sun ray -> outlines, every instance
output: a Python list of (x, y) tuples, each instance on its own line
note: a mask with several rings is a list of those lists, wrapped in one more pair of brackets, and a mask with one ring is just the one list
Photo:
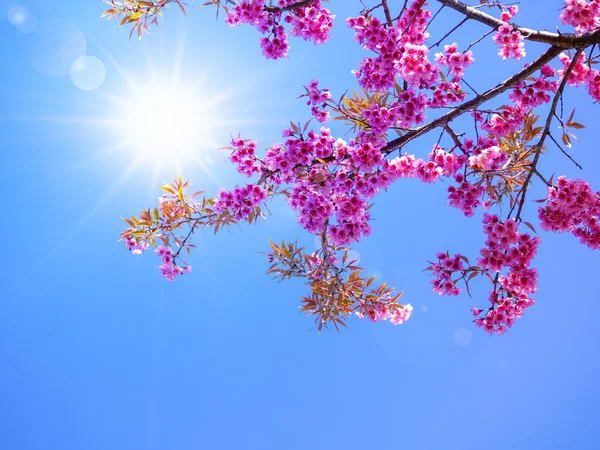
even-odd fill
[[(106, 192), (94, 205), (88, 213), (69, 233), (38, 262), (34, 262), (29, 268), (29, 273), (39, 268), (55, 253), (77, 233), (98, 213), (98, 211), (120, 191), (124, 183), (132, 172), (138, 167), (140, 162), (139, 158), (136, 158), (128, 165), (117, 180), (111, 184)], [(26, 281), (26, 278), (22, 282), (17, 284), (16, 290), (19, 290)]]
[(103, 56), (117, 71), (121, 77), (126, 83), (129, 87), (137, 85), (135, 81), (123, 68), (116, 60), (108, 50), (98, 41), (94, 39), (92, 41), (97, 48), (99, 49)]
[(174, 85), (178, 85), (180, 81), (181, 77), (181, 70), (184, 56), (185, 52), (185, 37), (180, 37), (177, 42), (177, 47), (175, 55), (175, 59), (173, 64), (173, 68), (171, 76), (171, 83)]

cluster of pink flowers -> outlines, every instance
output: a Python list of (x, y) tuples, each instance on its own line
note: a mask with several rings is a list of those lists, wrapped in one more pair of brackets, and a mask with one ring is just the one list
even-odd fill
[(395, 67), (397, 74), (411, 86), (419, 88), (429, 88), (435, 84), (439, 76), (439, 67), (431, 63), (427, 57), (429, 50), (425, 45), (421, 45), (406, 43), (403, 48), (401, 58), (396, 62)]
[(501, 15), (501, 20), (508, 23), (519, 11), (519, 9), (517, 5), (512, 5), (507, 7), (506, 11), (503, 11)]
[[(491, 334), (503, 335), (513, 324), (515, 320), (523, 316), (525, 309), (535, 304), (535, 300), (527, 297), (515, 297), (505, 289), (491, 291), (489, 301), (494, 305), (494, 309), (480, 310), (472, 307), (471, 311), (476, 318), (474, 324)], [(484, 313), (485, 317), (477, 317)]]
[(469, 167), (479, 171), (494, 171), (500, 169), (505, 163), (508, 157), (507, 153), (502, 150), (495, 139), (480, 137), (477, 146), (473, 146), (473, 141), (469, 139), (465, 139), (465, 143), (463, 145), (463, 149), (472, 148), (472, 154), (469, 158)]
[(571, 232), (584, 244), (593, 249), (600, 249), (600, 192), (594, 193), (589, 184), (582, 180), (570, 180), (562, 176), (557, 179), (557, 187), (548, 187), (547, 204), (539, 209), (539, 217), (542, 229), (549, 231)]
[(417, 178), (421, 181), (427, 183), (433, 183), (442, 176), (453, 176), (465, 163), (467, 159), (463, 156), (459, 156), (453, 153), (447, 152), (435, 145), (434, 149), (430, 152), (428, 160), (418, 159), (409, 154), (397, 157), (390, 161), (387, 167), (387, 172), (392, 182), (400, 178)]
[(149, 247), (148, 243), (144, 241), (136, 242), (136, 240), (132, 239), (124, 239), (125, 245), (128, 250), (132, 252), (132, 254), (139, 255), (140, 255)]
[(188, 265), (186, 267), (182, 267), (178, 266), (175, 262), (175, 255), (173, 251), (170, 247), (160, 246), (154, 251), (162, 260), (163, 264), (159, 268), (164, 277), (169, 281), (174, 281), (177, 276), (185, 274), (190, 273), (192, 269), (192, 267)]
[(248, 141), (238, 138), (232, 138), (231, 144), (233, 148), (230, 159), (237, 167), (238, 172), (250, 177), (255, 173), (259, 172), (259, 167), (255, 155), (257, 145), (256, 141)]
[[(584, 53), (582, 51), (567, 80), (568, 83), (573, 86), (579, 86), (580, 84), (584, 84), (590, 96), (597, 101), (600, 101), (600, 72), (596, 69), (592, 69)], [(563, 77), (572, 61), (572, 57), (562, 52), (559, 57), (564, 67), (558, 71), (559, 76)]]
[(501, 47), (498, 54), (501, 58), (505, 60), (512, 57), (519, 60), (526, 56), (522, 34), (512, 25), (508, 23), (519, 9), (512, 9), (502, 15), (502, 19), (505, 23), (499, 27), (493, 38), (495, 43)]
[(408, 89), (399, 94), (398, 101), (394, 106), (395, 114), (399, 117), (396, 125), (402, 128), (409, 128), (415, 124), (420, 124), (424, 122), (425, 117), (424, 113), (428, 105), (428, 100), (424, 92), (416, 93), (414, 89)]
[(442, 175), (446, 176), (450, 176), (455, 175), (458, 170), (466, 163), (466, 157), (463, 155), (458, 155), (454, 153), (447, 152), (440, 148), (439, 146), (435, 145), (432, 151), (429, 155), (429, 159), (437, 164), (442, 170)]
[(371, 172), (373, 168), (381, 163), (383, 159), (381, 150), (369, 143), (350, 148), (350, 161), (353, 167), (364, 172)]
[(234, 216), (238, 221), (247, 218), (255, 210), (255, 206), (257, 206), (267, 198), (267, 190), (258, 185), (249, 184), (243, 187), (236, 187), (231, 191), (221, 189), (214, 204), (214, 210), (220, 213), (228, 212)]
[[(389, 319), (392, 324), (399, 325), (407, 321), (412, 315), (413, 308), (410, 304), (404, 305), (402, 309), (390, 308), (385, 301), (379, 302), (375, 305), (370, 305), (368, 306), (364, 304), (358, 307), (363, 309), (364, 313), (358, 310), (354, 312), (358, 318), (364, 319), (365, 315), (372, 321), (375, 322)], [(389, 304), (391, 302), (391, 298), (387, 298)]]
[(241, 24), (249, 24), (258, 28), (263, 33), (269, 29), (268, 25), (268, 13), (263, 9), (267, 0), (243, 0), (236, 3), (234, 7), (230, 9), (225, 20), (226, 23), (231, 26), (237, 26)]
[(379, 136), (385, 134), (389, 129), (395, 125), (398, 120), (398, 108), (393, 107), (389, 108), (375, 104), (370, 104), (368, 109), (364, 110), (362, 114), (363, 119), (368, 123), (373, 133)]
[(396, 28), (386, 29), (378, 18), (374, 17), (370, 19), (364, 16), (360, 16), (356, 18), (348, 18), (346, 22), (349, 27), (355, 30), (355, 39), (362, 44), (364, 48), (380, 54), (380, 56), (375, 58), (366, 58), (361, 62), (360, 69), (354, 72), (363, 88), (370, 90), (382, 91), (393, 86), (395, 82), (394, 62), (394, 57), (400, 57), (398, 46), (399, 33)]
[(581, 0), (565, 0), (565, 5), (560, 15), (560, 20), (565, 24), (573, 26), (578, 33), (584, 33), (594, 31), (600, 28), (600, 0), (593, 0), (589, 1)]
[(486, 247), (480, 250), (481, 257), (478, 260), (479, 265), (484, 268), (494, 272), (499, 272), (505, 267), (528, 266), (535, 255), (540, 241), (539, 237), (532, 238), (527, 234), (522, 234), (518, 233), (518, 225), (514, 219), (508, 219), (503, 223), (497, 216), (486, 213), (483, 220), (484, 226), (484, 231), (487, 236)]
[[(485, 234), (487, 234), (486, 247), (480, 251), (481, 256), (478, 260), (479, 267), (464, 267), (463, 262), (468, 260), (459, 254), (452, 257), (446, 253), (437, 253), (438, 261), (431, 266), (434, 278), (431, 282), (433, 291), (441, 295), (458, 295), (462, 290), (455, 285), (462, 279), (467, 281), (477, 274), (487, 273), (491, 278), (495, 272), (494, 287), (489, 296), (491, 306), (486, 309), (471, 308), (471, 311), (476, 318), (474, 323), (491, 334), (502, 334), (513, 325), (515, 319), (521, 317), (525, 309), (535, 303), (529, 296), (537, 290), (537, 270), (530, 267), (540, 241), (539, 237), (532, 238), (529, 234), (519, 234), (517, 224), (512, 218), (502, 222), (497, 216), (485, 213), (483, 221)], [(499, 273), (504, 269), (509, 269), (505, 275)], [(458, 278), (452, 279), (457, 274)]]
[(463, 53), (459, 52), (457, 43), (452, 43), (454, 44), (444, 46), (444, 53), (437, 53), (435, 56), (435, 61), (442, 66), (447, 66), (452, 77), (462, 78), (464, 75), (465, 68), (471, 65), (474, 61), (471, 50)]
[(313, 130), (309, 131), (307, 139), (294, 136), (293, 131), (289, 129), (284, 131), (284, 136), (290, 138), (283, 144), (276, 144), (267, 150), (264, 160), (267, 169), (273, 171), (279, 171), (273, 180), (279, 183), (284, 182), (291, 182), (295, 181), (295, 175), (302, 171), (303, 167), (311, 164), (314, 158), (319, 158), (323, 159), (331, 156), (333, 152), (333, 144), (336, 140), (332, 137), (329, 129), (322, 127), (318, 133)]
[[(248, 24), (255, 27), (258, 31), (268, 37), (261, 37), (259, 41), (264, 56), (271, 59), (278, 59), (286, 56), (289, 48), (285, 28), (279, 23), (283, 12), (271, 12), (266, 7), (266, 0), (243, 0), (238, 2), (228, 11), (226, 21), (231, 26), (237, 26), (243, 24)], [(307, 40), (311, 40), (318, 44), (328, 41), (330, 29), (333, 25), (333, 17), (329, 11), (321, 6), (318, 0), (309, 5), (287, 11), (284, 21), (292, 25), (290, 32), (294, 36), (300, 36)], [(279, 0), (278, 6), (283, 7), (293, 4), (296, 0)]]
[[(591, 68), (586, 64), (587, 59), (584, 53), (580, 53), (577, 61), (574, 65), (567, 80), (568, 85), (575, 86), (586, 83)], [(563, 78), (568, 68), (572, 62), (572, 57), (566, 53), (562, 53), (558, 56), (564, 68), (558, 70), (559, 77)]]
[(269, 59), (279, 59), (285, 57), (289, 48), (287, 41), (287, 35), (283, 26), (279, 25), (274, 25), (271, 31), (271, 35), (268, 37), (261, 37), (259, 41), (262, 51), (263, 56)]
[(331, 238), (335, 245), (345, 245), (355, 241), (359, 241), (362, 235), (366, 236), (370, 235), (371, 228), (368, 223), (370, 219), (369, 206), (366, 200), (357, 194), (351, 195), (338, 194), (334, 196), (336, 208), (336, 215), (337, 225), (330, 226), (329, 230)]
[(522, 126), (526, 110), (518, 106), (502, 106), (498, 112), (491, 114), (491, 115), (486, 122), (483, 116), (480, 112), (475, 113), (476, 119), (481, 123), (480, 127), (498, 139), (508, 134), (517, 130)]
[[(333, 20), (335, 16), (331, 14), (329, 10), (322, 7), (319, 0), (317, 0), (308, 6), (296, 9), (293, 14), (288, 14), (285, 18), (285, 22), (291, 24), (290, 35), (297, 37), (301, 37), (305, 40), (312, 41), (316, 44), (322, 44), (329, 40), (330, 36), (330, 31), (333, 25)], [(283, 7), (294, 3), (298, 0), (278, 0), (278, 6)]]
[(434, 87), (432, 97), (429, 102), (430, 107), (443, 107), (453, 103), (457, 103), (462, 101), (465, 99), (466, 93), (462, 89), (458, 81), (446, 81), (439, 83)]
[(327, 88), (321, 89), (318, 88), (319, 81), (313, 79), (310, 84), (305, 87), (306, 92), (303, 96), (308, 97), (307, 105), (311, 106), (311, 112), (313, 117), (320, 123), (325, 123), (331, 117), (327, 109), (327, 102), (332, 98), (331, 94)]
[(326, 223), (334, 213), (334, 205), (332, 201), (312, 184), (307, 182), (299, 182), (293, 187), (289, 201), (290, 206), (299, 212), (298, 222), (309, 232), (315, 234), (321, 233), (325, 229)]
[(483, 328), (491, 334), (496, 333), (501, 334), (511, 327), (515, 319), (521, 317), (524, 309), (536, 303), (529, 296), (537, 291), (537, 271), (529, 266), (537, 252), (537, 248), (541, 240), (537, 236), (532, 238), (529, 234), (522, 234), (518, 232), (518, 225), (514, 219), (509, 219), (503, 222), (495, 215), (491, 215), (486, 213), (483, 220), (485, 233), (487, 234), (486, 247), (481, 249), (478, 263), (482, 268), (499, 274), (504, 268), (508, 268), (508, 273), (504, 275), (497, 275), (497, 283), (490, 295), (491, 308), (484, 312), (484, 316), (476, 319), (475, 324)]
[(437, 263), (432, 264), (431, 268), (433, 272), (434, 280), (431, 281), (432, 286), (432, 291), (442, 295), (454, 296), (459, 295), (462, 290), (456, 286), (456, 280), (452, 280), (452, 276), (457, 272), (462, 276), (464, 271), (463, 258), (459, 253), (451, 257), (446, 253), (440, 252), (435, 255), (438, 259)]
[(551, 99), (549, 93), (555, 93), (558, 89), (559, 81), (549, 81), (544, 77), (544, 73), (555, 73), (549, 66), (543, 66), (549, 68), (542, 71), (542, 76), (538, 77), (535, 81), (528, 83), (524, 81), (517, 83), (512, 91), (509, 95), (509, 99), (517, 104), (516, 105), (524, 110), (528, 110), (550, 101)]
[(464, 176), (459, 174), (454, 177), (459, 187), (451, 186), (448, 189), (449, 195), (448, 197), (450, 206), (456, 207), (462, 211), (466, 217), (472, 217), (475, 212), (475, 208), (481, 204), (480, 200), (484, 192), (483, 186), (476, 186), (465, 180)]
[(425, 9), (426, 1), (422, 0), (415, 0), (406, 9), (396, 26), (385, 26), (378, 18), (361, 16), (347, 19), (346, 24), (355, 31), (355, 38), (366, 50), (370, 50), (380, 55), (374, 58), (367, 57), (361, 62), (360, 69), (355, 72), (361, 86), (368, 90), (382, 91), (394, 86), (397, 74), (411, 86), (419, 88), (430, 88), (438, 79), (439, 67), (431, 63), (427, 57), (429, 50), (424, 44), (426, 39), (429, 35), (426, 31), (427, 21), (431, 16), (431, 12)]

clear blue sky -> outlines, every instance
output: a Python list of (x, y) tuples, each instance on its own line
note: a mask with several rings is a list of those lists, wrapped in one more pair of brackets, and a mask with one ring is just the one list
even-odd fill
[[(308, 111), (297, 97), (311, 78), (317, 78), (337, 96), (356, 84), (350, 72), (363, 55), (342, 20), (359, 9), (359, 1), (335, 0), (330, 5), (338, 15), (331, 43), (317, 48), (294, 39), (289, 59), (275, 62), (261, 59), (254, 29), (229, 29), (211, 10), (191, 9), (187, 18), (173, 9), (152, 36), (129, 42), (126, 30), (98, 18), (104, 7), (100, 0), (24, 0), (20, 3), (36, 16), (38, 29), (16, 28), (4, 16), (18, 1), (0, 0), (0, 187), (3, 193), (0, 226), (4, 251), (0, 281), (0, 448), (8, 450), (335, 449), (597, 449), (599, 444), (598, 323), (595, 314), (600, 294), (597, 280), (600, 255), (581, 246), (572, 236), (545, 234), (535, 264), (541, 274), (537, 303), (504, 337), (490, 337), (472, 325), (469, 307), (485, 305), (486, 286), (482, 284), (473, 297), (443, 298), (430, 292), (425, 261), (441, 249), (474, 256), (484, 240), (479, 216), (469, 221), (457, 210), (444, 205), (446, 185), (400, 182), (376, 200), (374, 235), (358, 246), (362, 265), (405, 291), (405, 299), (415, 307), (413, 318), (401, 327), (352, 319), (346, 331), (317, 334), (297, 308), (305, 287), (299, 282), (274, 283), (264, 273), (267, 241), (298, 238), (307, 246), (315, 245), (282, 204), (273, 204), (274, 218), (254, 228), (200, 236), (192, 260), (194, 272), (172, 284), (160, 278), (155, 255), (130, 256), (117, 241), (122, 217), (154, 203), (160, 192), (154, 187), (178, 174), (171, 164), (154, 164), (151, 158), (134, 162), (136, 153), (122, 147), (123, 136), (107, 123), (118, 118), (116, 98), (128, 98), (128, 77), (142, 86), (153, 77), (166, 88), (176, 66), (181, 80), (198, 87), (200, 104), (225, 92), (208, 113), (222, 124), (210, 130), (212, 140), (223, 146), (237, 132), (266, 144), (276, 142), (288, 119), (307, 120)], [(580, 172), (553, 148), (545, 158), (545, 171), (584, 177), (600, 190), (597, 144), (598, 108), (582, 92), (571, 89), (567, 106), (577, 106), (577, 118), (587, 126), (573, 152), (586, 170)], [(84, 32), (87, 54), (99, 58), (106, 66), (106, 79), (98, 89), (86, 92), (75, 87), (68, 76), (46, 76), (38, 70), (61, 60), (49, 58), (53, 38), (69, 43), (62, 52), (76, 52), (82, 35), (51, 19), (67, 20)], [(210, 193), (242, 181), (219, 152), (202, 147), (197, 154), (205, 169), (188, 161), (181, 165), (182, 175)], [(476, 64), (467, 70), (467, 80), (481, 89), (498, 81), (521, 63), (504, 64), (483, 44), (475, 49)], [(520, 24), (554, 30), (561, 1), (523, 1)], [(459, 43), (468, 44), (483, 28), (456, 35)], [(451, 14), (436, 28), (437, 36), (457, 22)], [(429, 151), (431, 142), (420, 141), (412, 150), (423, 156)], [(529, 55), (535, 56), (541, 49), (528, 44)], [(544, 196), (538, 185), (532, 199)]]

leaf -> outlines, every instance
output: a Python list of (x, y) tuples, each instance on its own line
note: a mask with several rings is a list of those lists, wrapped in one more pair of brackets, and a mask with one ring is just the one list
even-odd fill
[(139, 11), (133, 14), (134, 15), (129, 16), (128, 22), (133, 22), (138, 20), (143, 14), (143, 12)]
[(522, 223), (527, 226), (529, 228), (536, 234), (537, 234), (537, 232), (531, 223), (525, 221), (525, 222)]

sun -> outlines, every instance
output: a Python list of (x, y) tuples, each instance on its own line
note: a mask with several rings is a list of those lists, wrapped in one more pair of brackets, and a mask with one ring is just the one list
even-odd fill
[(132, 87), (130, 95), (122, 104), (116, 121), (121, 135), (121, 147), (133, 153), (136, 158), (162, 164), (181, 164), (198, 157), (200, 153), (216, 149), (213, 134), (218, 125), (213, 102), (206, 96), (201, 95), (197, 88), (185, 86), (175, 82), (167, 83), (155, 82), (150, 84)]

